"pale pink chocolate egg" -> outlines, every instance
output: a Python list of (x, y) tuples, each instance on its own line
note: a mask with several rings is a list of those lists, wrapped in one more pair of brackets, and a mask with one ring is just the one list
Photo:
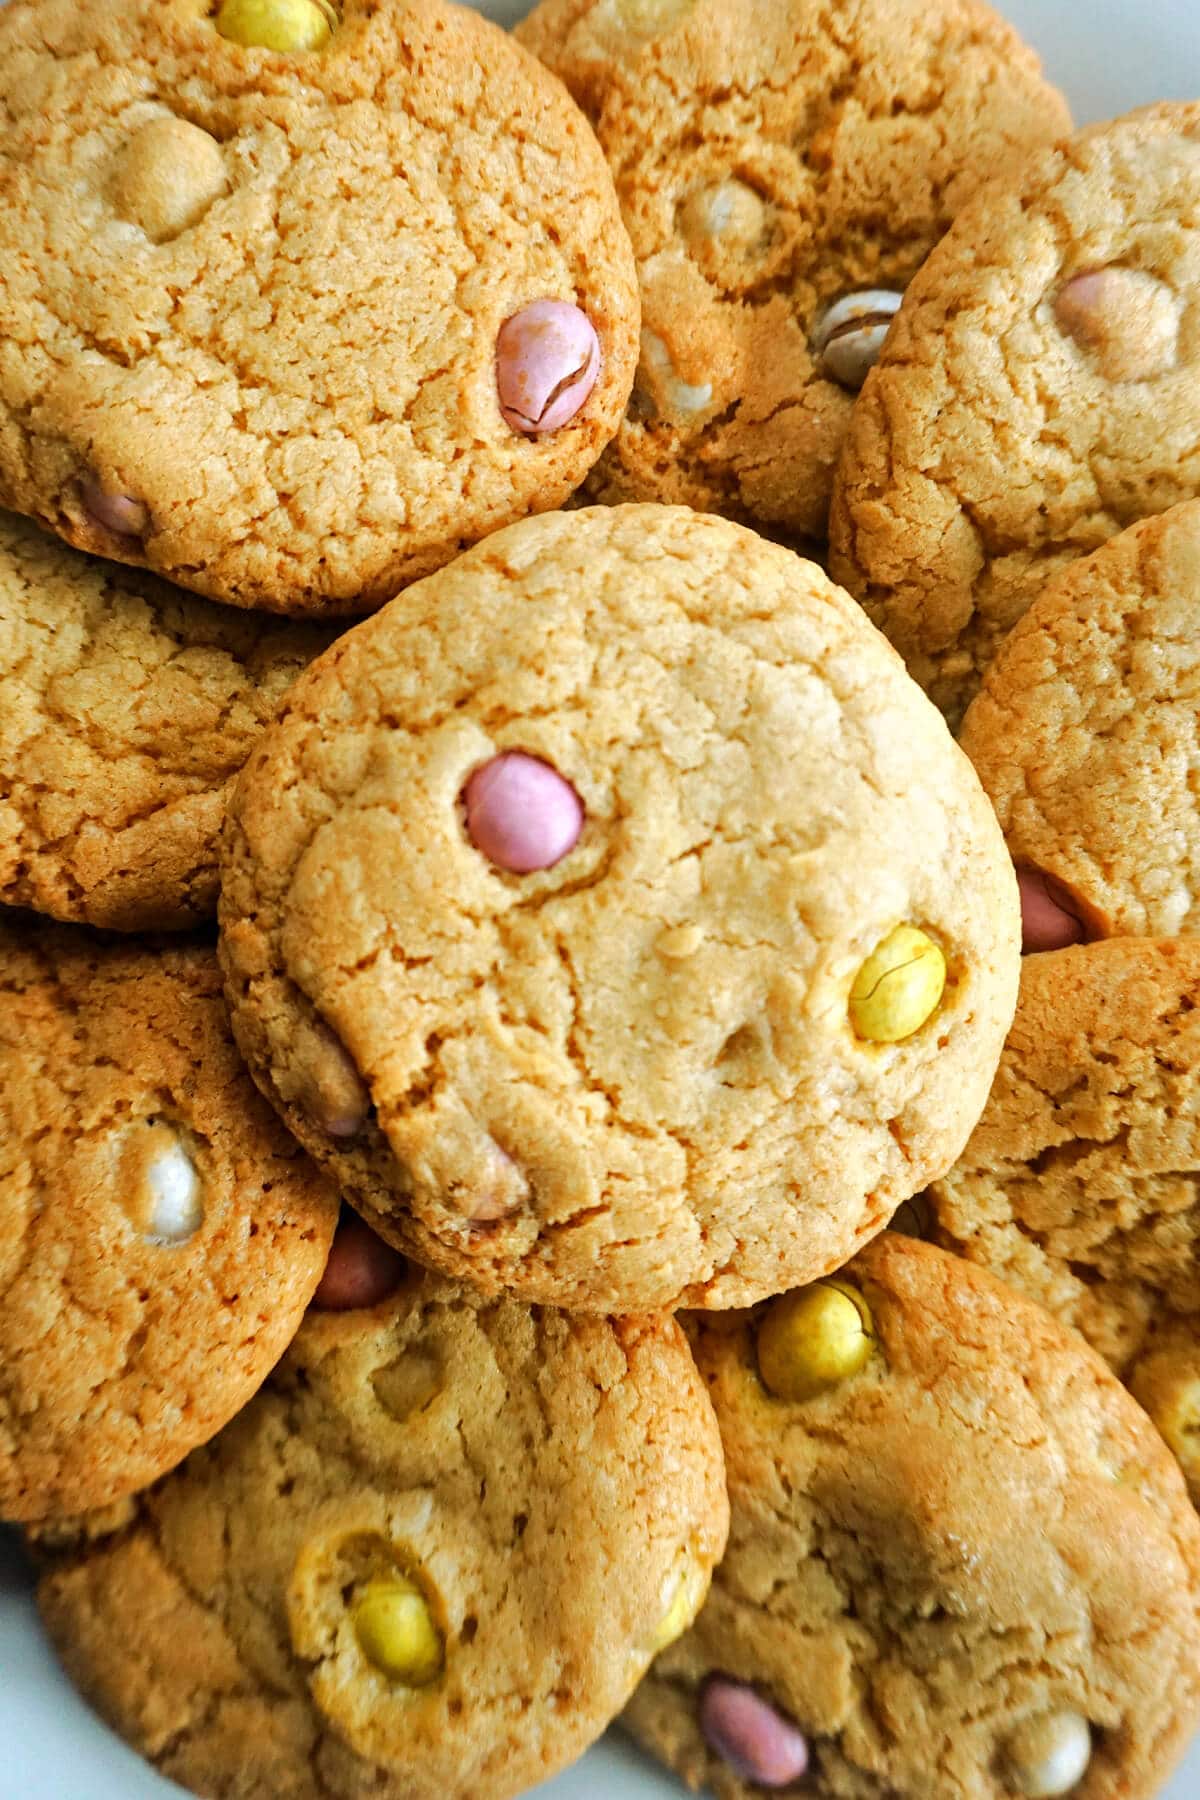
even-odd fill
[(404, 1259), (360, 1219), (347, 1211), (339, 1223), (324, 1273), (311, 1302), (315, 1309), (333, 1311), (353, 1310), (377, 1305), (398, 1287), (404, 1270)]
[(464, 790), (468, 836), (478, 849), (495, 865), (514, 874), (552, 868), (576, 845), (582, 829), (584, 810), (576, 790), (546, 762), (519, 751), (502, 753), (472, 773)]
[(558, 430), (578, 414), (593, 389), (602, 364), (598, 335), (584, 312), (573, 304), (556, 300), (539, 300), (523, 308), (503, 323), (497, 338), (496, 378), (502, 416), (513, 429), (525, 435), (541, 435)]
[(705, 1684), (700, 1705), (700, 1725), (708, 1746), (740, 1777), (768, 1788), (782, 1788), (799, 1779), (808, 1767), (808, 1745), (800, 1731), (750, 1686), (724, 1677), (714, 1677)]
[(1037, 869), (1022, 866), (1017, 871), (1022, 917), (1023, 954), (1055, 950), (1085, 941), (1088, 935), (1084, 922), (1073, 909), (1071, 897), (1061, 884)]
[(486, 1172), (482, 1180), (462, 1198), (461, 1207), (464, 1216), (474, 1225), (489, 1225), (509, 1217), (529, 1194), (529, 1185), (513, 1159), (493, 1140), (487, 1146), (482, 1159)]
[(96, 524), (115, 535), (127, 537), (139, 537), (144, 535), (149, 525), (149, 512), (144, 503), (132, 495), (107, 493), (95, 479), (89, 477), (81, 483), (81, 496), (85, 509)]
[(1150, 381), (1178, 367), (1182, 302), (1165, 283), (1145, 272), (1117, 265), (1086, 272), (1075, 277), (1060, 290), (1054, 305), (1059, 326), (1093, 357), (1101, 375), (1117, 383)]

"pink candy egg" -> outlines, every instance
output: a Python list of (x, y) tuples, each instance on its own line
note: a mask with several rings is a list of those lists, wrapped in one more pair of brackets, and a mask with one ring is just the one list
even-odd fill
[(525, 435), (542, 435), (559, 429), (575, 417), (588, 399), (600, 371), (601, 355), (598, 337), (589, 319), (576, 305), (556, 300), (539, 300), (510, 317), (501, 328), (497, 342), (496, 378), (502, 416), (513, 429)]
[(796, 1727), (748, 1685), (720, 1676), (709, 1679), (703, 1691), (700, 1707), (700, 1725), (708, 1746), (740, 1777), (768, 1788), (783, 1788), (804, 1775), (808, 1765), (808, 1743)]
[(95, 479), (87, 479), (81, 485), (81, 496), (85, 509), (96, 524), (117, 536), (136, 537), (143, 536), (149, 526), (149, 513), (144, 503), (130, 495), (107, 493)]
[(395, 1290), (403, 1275), (404, 1259), (356, 1216), (346, 1211), (338, 1225), (325, 1271), (310, 1304), (317, 1310), (342, 1311), (375, 1306)]
[(1017, 870), (1022, 916), (1023, 954), (1054, 950), (1085, 941), (1088, 933), (1083, 921), (1071, 908), (1071, 896), (1058, 882), (1036, 869), (1025, 867)]
[(478, 849), (496, 866), (512, 873), (527, 873), (552, 867), (568, 854), (580, 837), (584, 815), (583, 805), (573, 787), (546, 762), (522, 752), (504, 752), (473, 772), (464, 792), (468, 836)]

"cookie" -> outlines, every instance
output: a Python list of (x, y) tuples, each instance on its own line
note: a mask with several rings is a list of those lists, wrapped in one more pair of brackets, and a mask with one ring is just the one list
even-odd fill
[(1053, 949), (1083, 936), (1200, 934), (1200, 818), (1192, 782), (1200, 703), (1200, 508), (1198, 499), (1141, 522), (1051, 580), (1001, 646), (963, 722), (961, 739), (996, 810), (1014, 859), (1031, 877), (1056, 884), (1061, 909), (1057, 920), (1026, 919), (1027, 947)]
[(0, 514), (0, 675), (6, 704), (0, 716), (0, 902), (96, 926), (127, 931), (183, 928), (216, 915), (217, 843), (229, 785), (295, 675), (333, 639), (327, 626), (257, 617), (195, 598), (148, 575), (81, 555), (15, 515)]
[(437, 1278), (410, 1275), (399, 1293), (370, 1311), (310, 1315), (284, 1362), (238, 1420), (140, 1501), (135, 1518), (108, 1541), (81, 1542), (51, 1563), (40, 1584), (40, 1610), (68, 1671), (100, 1712), (168, 1777), (214, 1800), (507, 1800), (580, 1755), (622, 1706), (656, 1650), (694, 1618), (725, 1540), (728, 1514), (717, 1425), (681, 1332), (670, 1318), (590, 1319), (477, 1300)]
[(1018, 180), (994, 185), (967, 205), (912, 285), (859, 401), (838, 472), (830, 523), (831, 568), (902, 652), (912, 673), (956, 724), (1000, 643), (1050, 578), (1130, 525), (1200, 494), (1200, 450), (1195, 431), (1195, 391), (1200, 358), (1200, 226), (1193, 202), (1200, 175), (1200, 104), (1159, 106), (1096, 129), (1031, 159)]
[(732, 1512), (729, 1549), (696, 1625), (658, 1660), (624, 1716), (636, 1738), (689, 1783), (723, 1800), (746, 1800), (775, 1787), (832, 1800), (1001, 1800), (1070, 1794), (1081, 1800), (1153, 1800), (1200, 1715), (1200, 1527), (1169, 1456), (1141, 1411), (1078, 1336), (983, 1272), (928, 1246), (886, 1233), (839, 1280), (784, 1297), (757, 1314), (696, 1321), (696, 1352), (716, 1407), (726, 1453)]
[(1013, 873), (990, 807), (943, 723), (854, 604), (811, 565), (725, 520), (649, 506), (588, 509), (527, 521), (472, 551), (351, 633), (299, 681), (238, 779), (223, 846), (222, 951), (235, 1032), (258, 1082), (359, 1211), (396, 1247), (485, 1291), (595, 1311), (743, 1303), (838, 1266), (927, 1178), (951, 1165), (982, 1108), (1015, 1001), (1018, 921)]
[(118, 8), (59, 0), (15, 0), (0, 13), (0, 499), (85, 550), (149, 569), (221, 602), (282, 612), (339, 614), (367, 611), (474, 540), (530, 511), (558, 505), (580, 482), (619, 423), (637, 360), (636, 274), (609, 173), (583, 117), (535, 59), (471, 9), (424, 0), (128, 0)]
[(322, 1274), (337, 1215), (336, 1197), (253, 1089), (230, 1037), (214, 951), (193, 943), (158, 949), (97, 941), (52, 925), (4, 926), (0, 936), (0, 1518), (25, 1521), (105, 1506), (155, 1479), (222, 1427), (253, 1393), (286, 1347)]
[(1079, 1330), (1142, 1400), (1181, 1459), (1194, 1495), (1200, 1502), (1200, 976), (1200, 941), (1114, 940), (1026, 958), (1017, 1013), (987, 1108), (958, 1165), (927, 1192), (938, 1240), (996, 1272)]
[(793, 539), (823, 540), (833, 473), (855, 398), (907, 284), (971, 192), (1006, 162), (1071, 130), (1067, 107), (1012, 29), (976, 0), (656, 0), (543, 0), (516, 34), (560, 75), (592, 116), (614, 176), (639, 269), (643, 318), (640, 369), (626, 420), (588, 483), (593, 499), (678, 502), (734, 517)]

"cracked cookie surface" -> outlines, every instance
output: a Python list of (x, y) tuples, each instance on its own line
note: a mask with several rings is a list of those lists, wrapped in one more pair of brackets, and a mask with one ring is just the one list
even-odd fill
[(216, 915), (218, 841), (229, 785), (292, 680), (332, 639), (328, 627), (256, 617), (197, 598), (139, 572), (82, 555), (16, 515), (0, 514), (0, 676), (5, 700), (0, 722), (0, 900), (61, 918), (124, 931), (183, 928)]
[(158, 1477), (221, 1427), (251, 1395), (287, 1345), (323, 1270), (337, 1217), (336, 1196), (255, 1092), (230, 1037), (215, 953), (192, 943), (152, 951), (34, 922), (0, 926), (0, 1517), (25, 1521), (106, 1505)]
[(1087, 1768), (1070, 1788), (1076, 1800), (1151, 1799), (1183, 1750), (1200, 1708), (1200, 1531), (1171, 1458), (1136, 1405), (1081, 1339), (985, 1273), (936, 1249), (885, 1233), (843, 1273), (868, 1303), (877, 1345), (862, 1371), (803, 1404), (774, 1398), (760, 1380), (754, 1335), (762, 1315), (707, 1317), (688, 1326), (721, 1423), (731, 1498), (730, 1545), (696, 1625), (658, 1660), (623, 1717), (637, 1738), (692, 1785), (725, 1800), (748, 1800), (764, 1791), (707, 1747), (698, 1722), (713, 1677), (744, 1685), (808, 1738), (809, 1774), (794, 1790), (832, 1800), (995, 1800), (1068, 1791), (1063, 1785), (1019, 1786), (1010, 1765), (1035, 1723), (1074, 1719)]
[[(637, 505), (550, 515), (498, 534), (349, 634), (301, 678), (239, 778), (223, 846), (222, 953), (236, 1034), (260, 1085), (370, 1223), (401, 1250), (487, 1290), (596, 1310), (744, 1303), (839, 1266), (918, 1187), (953, 1161), (983, 1105), (1016, 996), (1018, 925), (1014, 877), (989, 805), (944, 724), (855, 605), (814, 567), (725, 520)], [(553, 866), (520, 876), (496, 867), (469, 836), (476, 773), (514, 751), (575, 796), (583, 831)], [(871, 955), (903, 926), (916, 927), (946, 983), (901, 1042), (866, 1042), (850, 1024), (851, 990)]]
[(866, 381), (839, 466), (830, 520), (831, 572), (862, 601), (953, 724), (960, 719), (997, 647), (1050, 577), (1132, 524), (1200, 494), (1200, 441), (1195, 430), (1195, 391), (1200, 358), (1200, 223), (1194, 202), (1200, 175), (1200, 105), (1162, 105), (1088, 132), (1032, 159), (1017, 182), (996, 184), (966, 206), (909, 289), (878, 363)]
[(1001, 645), (964, 720), (960, 740), (993, 803), (1015, 862), (1037, 868), (1084, 904), (1093, 934), (1147, 936), (1200, 935), (1200, 819), (1194, 787), (1200, 692), (1200, 499), (1142, 522), (1050, 581)]
[[(139, 1502), (134, 1518), (108, 1542), (82, 1543), (43, 1575), (40, 1609), (69, 1672), (109, 1721), (166, 1775), (215, 1800), (452, 1800), (506, 1800), (579, 1756), (625, 1702), (665, 1631), (693, 1618), (725, 1540), (728, 1516), (717, 1424), (682, 1334), (670, 1318), (584, 1319), (503, 1302), (488, 1305), (433, 1277), (416, 1277), (375, 1311), (309, 1316), (280, 1368), (237, 1421)], [(371, 1661), (359, 1623), (364, 1593), (398, 1574), (420, 1592), (440, 1645), (440, 1668), (417, 1686), (389, 1677)]]
[(959, 1163), (929, 1190), (939, 1241), (994, 1271), (1080, 1331), (1142, 1400), (1180, 1457), (1195, 1499), (1200, 1498), (1200, 1266), (1200, 942), (1116, 940), (1025, 958), (1018, 1009), (987, 1108)]
[[(346, 0), (324, 48), (294, 55), (240, 45), (220, 35), (209, 0), (134, 0), (115, 8), (68, 0), (15, 0), (0, 13), (0, 342), (0, 500), (95, 554), (144, 566), (220, 601), (283, 612), (363, 613), (478, 538), (529, 511), (561, 503), (587, 472), (619, 421), (636, 362), (637, 283), (610, 176), (584, 118), (534, 58), (475, 12), (436, 0)], [(497, 337), (508, 318), (539, 299), (577, 303), (597, 331), (602, 367), (583, 409), (557, 431), (530, 437), (504, 422), (497, 387)]]
[(834, 465), (848, 426), (855, 391), (829, 374), (816, 347), (825, 310), (846, 295), (877, 289), (902, 291), (970, 193), (1008, 160), (1071, 130), (1066, 105), (1009, 25), (973, 0), (545, 0), (517, 30), (517, 36), (557, 71), (593, 118), (614, 177), (637, 260), (643, 311), (642, 353), (635, 393), (623, 425), (588, 482), (594, 500), (666, 500), (726, 514), (796, 539), (823, 540)]

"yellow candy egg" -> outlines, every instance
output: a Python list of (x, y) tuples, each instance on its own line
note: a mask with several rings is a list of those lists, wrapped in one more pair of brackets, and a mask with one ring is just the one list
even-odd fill
[(357, 1639), (366, 1657), (391, 1680), (415, 1687), (427, 1685), (441, 1673), (444, 1659), (443, 1640), (426, 1599), (416, 1584), (401, 1576), (373, 1578), (366, 1586), (354, 1606), (353, 1619)]
[(250, 47), (260, 47), (278, 51), (309, 51), (321, 49), (329, 40), (338, 17), (327, 0), (224, 0), (216, 17), (216, 28), (221, 35), (233, 42)]
[(769, 1307), (758, 1327), (757, 1354), (760, 1375), (765, 1387), (776, 1398), (793, 1402), (808, 1401), (862, 1371), (876, 1349), (871, 1313), (863, 1296), (843, 1282), (823, 1281), (781, 1297)]
[(673, 1643), (691, 1626), (700, 1610), (709, 1587), (708, 1572), (689, 1559), (675, 1585), (669, 1605), (652, 1638), (651, 1653), (656, 1655)]
[(877, 1043), (897, 1043), (915, 1034), (938, 1009), (946, 985), (947, 967), (943, 951), (926, 933), (911, 925), (901, 925), (885, 937), (861, 966), (848, 998), (850, 1019), (858, 1038)]

